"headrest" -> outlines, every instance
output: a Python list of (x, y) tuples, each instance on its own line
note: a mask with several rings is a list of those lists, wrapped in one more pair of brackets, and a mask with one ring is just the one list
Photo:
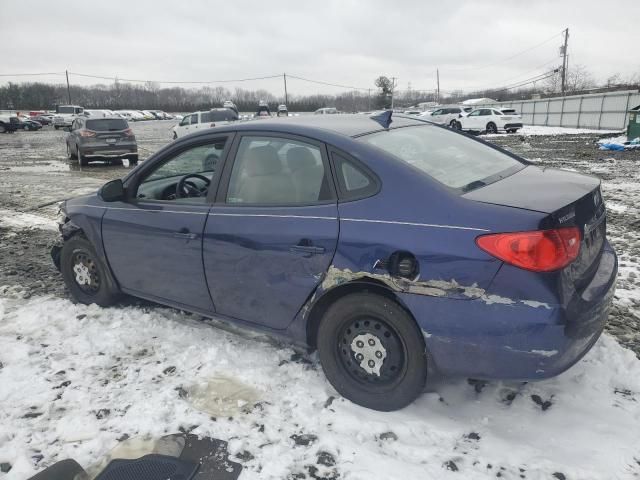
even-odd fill
[(287, 151), (287, 162), (289, 169), (293, 172), (297, 171), (297, 170), (310, 168), (316, 166), (316, 160), (311, 152), (308, 148), (304, 147), (293, 147)]
[(246, 156), (244, 161), (247, 174), (250, 176), (260, 176), (277, 174), (281, 172), (282, 168), (282, 164), (274, 147), (268, 145), (262, 146), (254, 147), (247, 151)]

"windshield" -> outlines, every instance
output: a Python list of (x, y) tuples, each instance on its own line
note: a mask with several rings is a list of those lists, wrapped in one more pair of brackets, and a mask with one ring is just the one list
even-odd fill
[(444, 129), (429, 125), (421, 125), (383, 131), (361, 137), (362, 140), (389, 153), (424, 172), (448, 187), (466, 192), (485, 185), (511, 174), (524, 167), (522, 163), (508, 155), (464, 136)]
[(97, 131), (114, 131), (125, 130), (128, 126), (127, 122), (123, 119), (101, 119), (97, 120), (86, 120), (86, 128), (90, 130)]

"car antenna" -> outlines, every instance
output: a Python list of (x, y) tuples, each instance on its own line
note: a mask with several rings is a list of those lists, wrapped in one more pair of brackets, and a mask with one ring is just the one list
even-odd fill
[(388, 129), (393, 120), (392, 121), (392, 116), (393, 110), (386, 110), (379, 113), (370, 116), (370, 118), (380, 124), (383, 128)]

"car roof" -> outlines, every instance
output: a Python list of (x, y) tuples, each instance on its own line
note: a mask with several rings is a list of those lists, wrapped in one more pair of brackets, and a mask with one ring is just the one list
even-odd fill
[[(261, 131), (271, 131), (286, 132), (302, 134), (316, 132), (322, 130), (349, 137), (353, 137), (385, 130), (383, 126), (369, 116), (357, 114), (341, 114), (329, 116), (303, 115), (296, 117), (273, 117), (268, 119), (238, 123), (228, 129), (242, 131), (248, 130)], [(426, 125), (431, 123), (412, 116), (399, 114), (393, 114), (390, 129), (418, 125)], [(206, 130), (199, 133), (205, 134)]]

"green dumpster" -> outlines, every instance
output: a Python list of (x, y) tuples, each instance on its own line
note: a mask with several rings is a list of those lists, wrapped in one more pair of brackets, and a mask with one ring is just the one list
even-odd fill
[(627, 139), (630, 141), (640, 137), (640, 105), (629, 110), (629, 121), (627, 131)]

